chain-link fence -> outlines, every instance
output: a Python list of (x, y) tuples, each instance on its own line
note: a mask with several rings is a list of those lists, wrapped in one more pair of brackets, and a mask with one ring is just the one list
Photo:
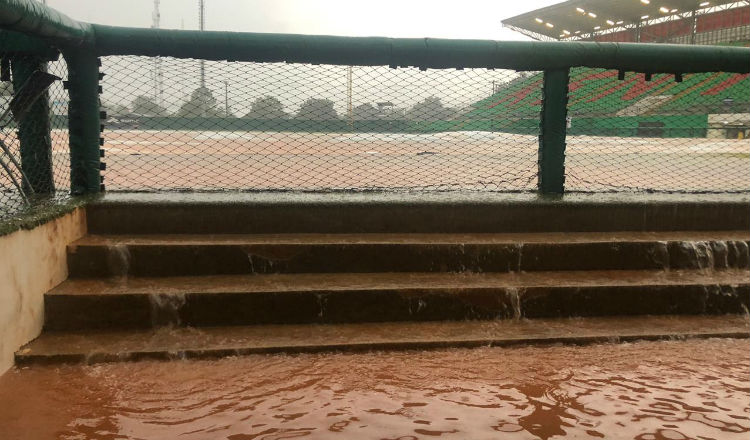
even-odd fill
[[(694, 53), (708, 61), (705, 73), (649, 74), (586, 67), (566, 68), (566, 56), (551, 64), (546, 55), (526, 67), (515, 45), (496, 44), (495, 49), (510, 55), (507, 61), (481, 44), (441, 43), (426, 52), (412, 41), (397, 42), (399, 62), (383, 62), (396, 52), (376, 55), (378, 66), (334, 65), (340, 46), (331, 46), (320, 64), (305, 64), (306, 52), (288, 48), (300, 44), (299, 36), (283, 36), (289, 40), (284, 58), (289, 62), (211, 61), (198, 59), (137, 56), (105, 56), (99, 61), (89, 48), (65, 53), (74, 67), (69, 78), (64, 60), (45, 63), (39, 58), (2, 52), (2, 103), (5, 110), (35, 68), (68, 80), (69, 91), (56, 79), (23, 121), (13, 114), (3, 123), (0, 180), (0, 216), (7, 217), (40, 203), (65, 197), (72, 191), (79, 194), (100, 191), (100, 169), (109, 191), (290, 191), (445, 190), (559, 193), (565, 191), (599, 192), (628, 191), (750, 193), (746, 172), (750, 170), (750, 80), (747, 73), (710, 72), (710, 65), (721, 64), (733, 72), (746, 72), (739, 62), (740, 49), (684, 50), (633, 48), (629, 68), (645, 71), (638, 58), (647, 56), (660, 72), (674, 70), (703, 71), (684, 56)], [(263, 48), (264, 38), (245, 35), (230, 44), (220, 58), (240, 55), (242, 38)], [(499, 58), (501, 67), (540, 68), (546, 72), (444, 67), (494, 65)], [(101, 42), (115, 52), (148, 52), (147, 48), (121, 48), (117, 38)], [(612, 66), (596, 52), (585, 64)], [(193, 54), (192, 46), (181, 50), (175, 39), (177, 57)], [(677, 60), (666, 64), (653, 56), (658, 53)], [(99, 37), (121, 31), (102, 29)], [(98, 160), (106, 152), (107, 168)], [(382, 42), (366, 41), (380, 50)], [(417, 64), (438, 68), (403, 67)]]
[[(532, 191), (536, 190), (539, 123), (543, 75), (539, 72), (474, 69), (457, 70), (234, 62), (214, 62), (186, 59), (135, 57), (104, 57), (103, 103), (108, 112), (106, 143), (108, 169), (105, 174), (108, 190), (328, 190), (409, 189), (507, 191)], [(750, 82), (747, 75), (714, 72), (680, 76), (627, 74), (601, 69), (573, 68), (570, 75), (566, 169), (566, 191), (749, 192), (750, 149), (745, 138), (750, 132)]]
[(626, 190), (672, 192), (750, 192), (750, 140), (750, 81), (746, 75), (717, 72), (688, 74), (681, 76), (662, 74), (650, 76), (634, 73), (620, 74), (616, 71), (580, 68), (572, 69), (569, 90), (566, 171), (566, 191), (621, 191)]
[[(6, 219), (23, 214), (33, 208), (55, 202), (68, 197), (70, 193), (70, 160), (67, 130), (67, 111), (68, 93), (64, 90), (62, 81), (68, 76), (66, 66), (63, 60), (48, 63), (36, 55), (11, 54), (0, 51), (2, 62), (2, 77), (0, 83), (0, 113), (4, 116), (0, 122), (0, 219)], [(27, 109), (22, 101), (28, 101), (28, 96), (20, 94), (23, 89), (27, 92), (40, 85), (35, 80), (29, 80), (35, 71), (48, 73), (57, 77), (49, 88), (37, 98)], [(16, 105), (11, 109), (14, 96)], [(6, 47), (0, 40), (0, 48)]]
[[(108, 112), (106, 143), (108, 169), (105, 175), (108, 190), (305, 190), (428, 189), (471, 189), (501, 191), (533, 190), (535, 186), (541, 92), (541, 81), (527, 82), (533, 74), (481, 69), (421, 71), (417, 68), (359, 67), (271, 63), (214, 62), (168, 58), (104, 57), (103, 103)], [(504, 93), (508, 98), (495, 100)]]

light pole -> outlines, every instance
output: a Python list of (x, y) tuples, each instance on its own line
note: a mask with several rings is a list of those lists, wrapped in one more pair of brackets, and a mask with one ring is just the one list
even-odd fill
[[(205, 5), (204, 0), (199, 0), (199, 30), (204, 32), (205, 28)], [(205, 89), (205, 61), (200, 59), (200, 87)]]
[(347, 114), (348, 124), (351, 130), (353, 127), (353, 107), (352, 98), (353, 92), (352, 88), (353, 76), (353, 67), (348, 65), (347, 72)]
[(229, 118), (230, 111), (228, 97), (228, 81), (224, 79), (225, 91), (225, 118)]
[(731, 113), (732, 106), (734, 102), (734, 99), (731, 97), (727, 97), (722, 100), (722, 101), (726, 108), (727, 113)]

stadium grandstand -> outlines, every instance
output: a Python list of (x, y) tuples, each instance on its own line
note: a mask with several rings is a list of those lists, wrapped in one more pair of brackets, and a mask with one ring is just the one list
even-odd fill
[(571, 0), (503, 20), (502, 25), (538, 40), (566, 40), (656, 43), (701, 44), (707, 45), (750, 41), (750, 1), (654, 0)]
[[(678, 78), (670, 74), (647, 75), (599, 69), (573, 68), (570, 75), (569, 98), (569, 134), (612, 136), (677, 138), (681, 137), (746, 138), (750, 135), (750, 80), (747, 74), (713, 73), (687, 74)], [(503, 20), (503, 25), (538, 40), (725, 45), (750, 46), (750, 1), (734, 2), (686, 0), (571, 0)], [(522, 133), (534, 133), (536, 121), (529, 118), (541, 104), (537, 91), (543, 83), (542, 73), (522, 75), (507, 83), (496, 84), (493, 95), (475, 104), (469, 115), (475, 119), (495, 120), (501, 130)]]

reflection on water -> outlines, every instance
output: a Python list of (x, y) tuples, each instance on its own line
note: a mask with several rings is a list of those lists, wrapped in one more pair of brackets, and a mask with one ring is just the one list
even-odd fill
[(253, 356), (212, 361), (141, 362), (93, 366), (39, 367), (12, 371), (0, 378), (0, 439), (76, 439), (165, 438), (250, 440), (296, 438), (419, 439), (439, 437), (445, 439), (623, 438), (645, 440), (670, 439), (748, 439), (750, 430), (750, 341), (713, 339), (702, 341), (645, 342), (615, 345), (464, 349), (418, 352)]

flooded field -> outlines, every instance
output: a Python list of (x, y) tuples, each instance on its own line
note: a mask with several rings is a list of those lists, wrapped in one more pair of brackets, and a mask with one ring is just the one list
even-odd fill
[[(534, 191), (537, 183), (538, 136), (504, 133), (465, 131), (422, 134), (398, 133), (317, 133), (144, 130), (106, 130), (105, 143), (107, 169), (104, 173), (107, 189), (115, 191), (168, 190), (305, 190), (314, 191), (336, 189), (418, 189), (496, 191)], [(570, 191), (652, 190), (659, 191), (719, 191), (746, 192), (750, 189), (745, 178), (750, 162), (750, 151), (745, 140), (697, 138), (623, 138), (596, 136), (571, 136), (567, 138), (566, 161), (566, 188)], [(53, 137), (56, 155), (67, 155), (67, 132), (56, 130)]]
[(10, 371), (0, 378), (0, 439), (225, 439), (234, 440), (304, 438), (327, 439), (514, 439), (595, 438), (653, 440), (672, 439), (747, 439), (750, 434), (750, 340), (713, 339), (606, 345), (467, 349), (346, 354), (266, 355), (208, 361), (142, 362), (84, 366), (38, 367)]

